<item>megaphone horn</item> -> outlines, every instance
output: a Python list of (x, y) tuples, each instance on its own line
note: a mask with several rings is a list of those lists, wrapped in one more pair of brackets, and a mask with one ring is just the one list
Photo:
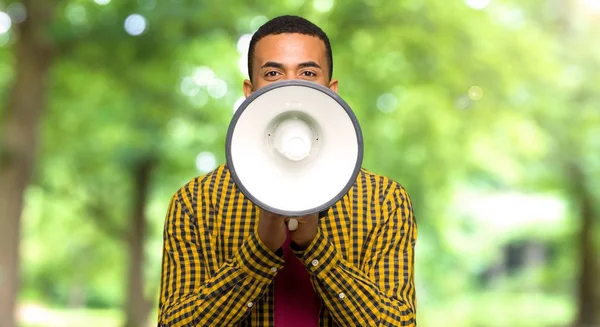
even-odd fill
[[(353, 185), (361, 168), (363, 157), (363, 139), (359, 122), (348, 104), (333, 91), (319, 84), (302, 80), (287, 80), (270, 84), (257, 90), (244, 100), (234, 114), (228, 128), (226, 140), (226, 162), (234, 182), (239, 189), (253, 204), (266, 211), (289, 217), (303, 216), (326, 210), (343, 197)], [(287, 228), (297, 227), (297, 221), (291, 218)]]

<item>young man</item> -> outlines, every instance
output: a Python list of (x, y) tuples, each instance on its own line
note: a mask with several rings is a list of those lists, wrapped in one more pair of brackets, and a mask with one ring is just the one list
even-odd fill
[[(225, 164), (211, 172), (193, 179), (174, 194), (169, 207), (165, 225), (162, 276), (159, 311), (159, 326), (273, 326), (277, 327), (292, 326), (416, 326), (415, 291), (413, 276), (414, 251), (417, 229), (409, 196), (399, 183), (362, 169), (350, 191), (326, 212), (301, 218), (297, 230), (289, 232), (284, 218), (261, 210), (252, 204), (235, 186)], [(333, 61), (329, 40), (322, 30), (305, 19), (294, 16), (283, 16), (270, 20), (255, 33), (250, 44), (248, 64), (249, 80), (244, 81), (243, 89), (246, 96), (272, 82), (288, 79), (304, 79), (324, 85), (337, 92), (338, 81), (332, 79)]]

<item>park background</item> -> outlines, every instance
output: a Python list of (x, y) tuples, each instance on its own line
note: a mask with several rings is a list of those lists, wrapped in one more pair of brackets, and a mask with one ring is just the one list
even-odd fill
[(246, 55), (249, 38), (262, 23), (279, 14), (301, 14), (323, 27), (332, 39), (335, 77), (340, 80), (340, 94), (356, 112), (366, 137), (364, 167), (400, 181), (412, 197), (419, 228), (415, 267), (420, 327), (525, 327), (600, 326), (600, 274), (597, 269), (600, 254), (600, 0), (293, 0), (273, 1), (112, 0), (0, 0), (0, 327), (13, 327), (13, 313), (19, 327), (106, 326), (156, 326), (163, 222), (171, 195), (184, 183), (224, 162), (224, 136), (233, 112), (243, 99), (241, 84), (246, 75)]

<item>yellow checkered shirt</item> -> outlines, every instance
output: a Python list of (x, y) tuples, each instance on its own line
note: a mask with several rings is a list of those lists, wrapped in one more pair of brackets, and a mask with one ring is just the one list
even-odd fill
[[(272, 252), (260, 240), (257, 229), (259, 211), (236, 187), (226, 166), (222, 165), (212, 172), (193, 179), (177, 191), (171, 199), (164, 227), (164, 240), (158, 326), (195, 326), (218, 327), (222, 326), (265, 327), (273, 326), (274, 314), (274, 280), (277, 273), (284, 265), (282, 251)], [(361, 169), (356, 181), (348, 193), (328, 210), (320, 215), (317, 236), (313, 242), (304, 252), (294, 252), (307, 268), (315, 290), (322, 300), (319, 326), (358, 326), (362, 327), (389, 326), (416, 326), (416, 299), (413, 275), (414, 249), (417, 236), (417, 227), (409, 195), (400, 184), (390, 179)]]

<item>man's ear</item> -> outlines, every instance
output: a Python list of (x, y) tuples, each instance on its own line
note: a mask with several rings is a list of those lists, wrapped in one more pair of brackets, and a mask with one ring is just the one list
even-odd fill
[(338, 80), (336, 79), (332, 79), (329, 84), (329, 87), (333, 92), (338, 93)]
[(253, 91), (253, 88), (251, 80), (245, 79), (243, 83), (243, 92), (246, 98), (248, 98)]

